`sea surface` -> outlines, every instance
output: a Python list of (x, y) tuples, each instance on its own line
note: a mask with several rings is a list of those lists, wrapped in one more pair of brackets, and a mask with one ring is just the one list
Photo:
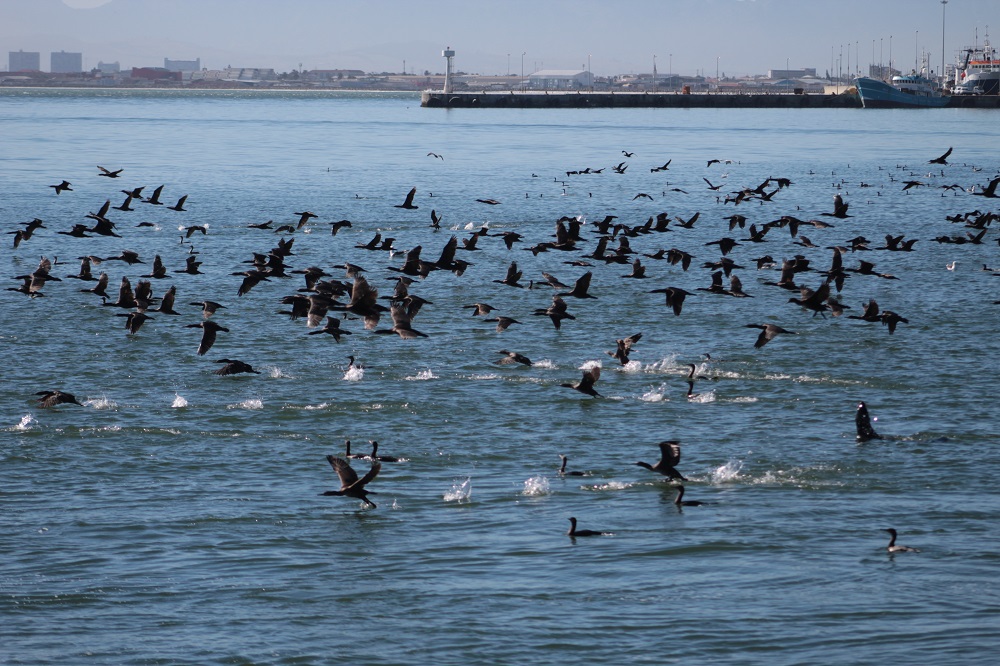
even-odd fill
[[(39, 217), (45, 225), (13, 249), (13, 233), (2, 235), (0, 313), (0, 662), (12, 664), (247, 664), (912, 663), (993, 664), (1000, 653), (1000, 429), (996, 393), (1000, 367), (1000, 276), (997, 223), (975, 230), (946, 216), (1000, 210), (997, 200), (975, 195), (1000, 171), (1000, 121), (993, 110), (770, 110), (764, 109), (430, 110), (410, 94), (208, 93), (0, 90), (0, 227), (10, 233)], [(357, 264), (382, 297), (391, 295), (407, 250), (421, 246), (423, 261), (435, 261), (453, 235), (468, 270), (416, 276), (408, 291), (428, 301), (410, 323), (427, 338), (375, 334), (351, 314), (340, 342), (287, 315), (282, 299), (306, 288), (301, 269), (315, 266), (348, 284), (344, 263)], [(842, 316), (816, 315), (788, 301), (800, 293), (777, 287), (782, 261), (803, 254), (814, 270), (795, 274), (796, 284), (818, 289), (836, 251), (863, 235), (869, 249), (843, 252)], [(357, 452), (396, 456), (368, 486), (377, 507), (321, 493), (341, 487), (325, 456), (342, 455), (348, 438)], [(628, 237), (647, 278), (626, 278), (633, 266), (591, 258), (605, 216), (631, 229), (664, 212), (670, 231)], [(121, 278), (150, 281), (156, 298), (176, 286), (176, 316), (156, 312), (132, 335), (115, 303)], [(663, 440), (680, 441), (687, 499), (704, 505), (677, 508), (675, 484), (633, 463), (657, 461)], [(255, 253), (267, 254), (281, 239), (294, 240), (285, 272), (236, 295)], [(564, 297), (571, 315), (558, 330), (544, 314), (555, 293), (543, 271), (570, 285), (590, 270), (592, 299)], [(730, 253), (747, 298), (706, 291), (723, 236), (739, 241)], [(77, 275), (81, 256), (117, 257), (128, 249), (145, 263), (105, 260), (91, 268), (110, 277), (106, 306)], [(120, 238), (63, 236), (106, 202)], [(562, 216), (583, 221), (575, 250), (525, 251), (550, 241)], [(226, 328), (206, 355), (198, 355), (204, 299), (225, 305), (210, 320)], [(15, 290), (43, 257), (54, 263), (40, 298)], [(895, 329), (857, 319), (869, 299), (907, 319)], [(864, 400), (883, 439), (857, 443), (853, 415)], [(478, 301), (520, 321), (501, 333), (466, 307)], [(161, 206), (135, 201), (123, 212), (121, 190), (163, 186)], [(787, 215), (832, 225), (772, 228), (760, 243), (747, 232)], [(691, 291), (678, 317), (653, 290), (670, 285)], [(642, 255), (673, 247), (695, 256), (689, 269)], [(595, 398), (561, 386), (600, 366)], [(40, 409), (35, 393), (57, 388), (82, 402)], [(220, 359), (242, 359), (262, 374), (217, 376)], [(724, 199), (769, 179), (770, 201)], [(759, 323), (794, 330), (755, 350)], [(910, 253), (879, 250), (888, 235), (919, 239)], [(305, 210), (317, 215), (292, 233), (250, 228), (249, 224), (295, 225)], [(638, 332), (627, 366), (605, 353)], [(568, 538), (570, 516), (608, 536)], [(889, 527), (918, 552), (886, 553)], [(525, 354), (534, 365), (497, 365), (501, 349)], [(523, 273), (520, 288), (499, 284), (513, 261)], [(362, 249), (379, 232), (397, 252)], [(560, 453), (587, 476), (559, 476)], [(831, 217), (835, 194), (849, 205), (849, 218)], [(855, 272), (863, 260), (896, 279)], [(169, 274), (147, 279), (157, 254)], [(194, 251), (202, 274), (180, 272)], [(508, 251), (500, 232), (524, 236)], [(746, 216), (746, 229), (728, 227), (733, 214)], [(947, 166), (927, 164), (952, 146)], [(57, 195), (50, 186), (66, 179), (73, 189)], [(397, 208), (415, 186), (414, 209)], [(699, 376), (688, 397), (688, 363)], [(462, 243), (484, 227), (473, 251)], [(167, 209), (185, 194), (184, 212)], [(97, 165), (122, 173), (101, 178)]]

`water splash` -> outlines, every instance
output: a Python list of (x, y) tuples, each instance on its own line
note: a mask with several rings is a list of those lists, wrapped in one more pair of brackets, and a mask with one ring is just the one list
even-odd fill
[(710, 476), (713, 483), (726, 483), (734, 481), (740, 478), (744, 463), (739, 460), (731, 459), (726, 463), (712, 471)]
[(696, 403), (708, 403), (716, 401), (716, 396), (714, 390), (708, 392), (700, 393), (696, 393), (689, 396), (688, 397), (689, 402)]
[(284, 378), (291, 379), (295, 378), (291, 375), (286, 373), (280, 368), (276, 366), (271, 366), (268, 371), (268, 376), (273, 379), (280, 379)]
[(662, 384), (657, 388), (651, 389), (640, 396), (640, 400), (647, 402), (660, 402), (667, 401), (666, 394), (666, 384)]
[(523, 495), (528, 496), (543, 496), (551, 494), (548, 478), (541, 476), (531, 477), (524, 482)]
[(114, 401), (109, 399), (105, 396), (95, 399), (85, 400), (83, 404), (101, 410), (113, 410), (118, 408), (118, 404)]
[(365, 371), (363, 367), (355, 366), (351, 366), (345, 373), (343, 377), (343, 381), (360, 381), (363, 379)]
[(13, 430), (18, 431), (25, 431), (31, 429), (37, 421), (31, 413), (24, 415), (16, 426), (14, 426)]
[(450, 491), (444, 493), (443, 500), (451, 502), (466, 502), (470, 501), (472, 492), (471, 477), (467, 477), (465, 480), (454, 483)]
[(434, 379), (438, 379), (438, 376), (434, 374), (432, 370), (427, 369), (418, 373), (417, 375), (405, 377), (405, 380), (410, 381), (422, 381)]
[(627, 374), (635, 374), (639, 373), (643, 371), (643, 367), (640, 361), (632, 360), (628, 362), (628, 363), (621, 367), (621, 371)]
[(172, 408), (183, 408), (188, 406), (188, 400), (178, 394), (175, 394), (175, 397), (171, 405)]
[(582, 489), (594, 491), (614, 491), (621, 490), (632, 487), (633, 484), (628, 482), (610, 481), (606, 483), (581, 486)]
[(644, 367), (644, 372), (657, 373), (668, 373), (677, 370), (676, 355), (672, 355)]
[(557, 369), (557, 365), (552, 361), (548, 359), (544, 359), (542, 360), (533, 362), (533, 367), (547, 369)]
[(263, 409), (263, 401), (257, 397), (252, 399), (248, 399), (238, 403), (226, 406), (229, 409), (259, 410)]
[(588, 360), (581, 366), (578, 369), (582, 371), (586, 371), (591, 370), (595, 368), (599, 369), (603, 367), (602, 361), (598, 360)]

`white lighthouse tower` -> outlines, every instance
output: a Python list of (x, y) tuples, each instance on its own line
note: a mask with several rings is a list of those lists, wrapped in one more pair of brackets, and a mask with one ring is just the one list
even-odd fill
[(446, 58), (447, 63), (446, 68), (446, 74), (443, 93), (450, 94), (452, 91), (452, 84), (451, 80), (453, 63), (453, 59), (455, 55), (455, 51), (450, 49), (450, 47), (446, 47), (446, 49), (442, 51), (442, 56)]

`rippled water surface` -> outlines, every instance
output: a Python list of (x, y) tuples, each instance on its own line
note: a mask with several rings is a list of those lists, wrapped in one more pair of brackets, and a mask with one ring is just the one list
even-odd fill
[[(998, 434), (996, 402), (1000, 277), (996, 224), (977, 242), (939, 244), (933, 238), (979, 233), (945, 216), (998, 210), (995, 199), (972, 195), (998, 174), (996, 113), (970, 110), (427, 110), (412, 96), (197, 94), (3, 90), (0, 97), (1, 226), (11, 233), (37, 216), (46, 224), (14, 250), (8, 234), (0, 255), (7, 286), (16, 288), (44, 255), (55, 263), (39, 298), (0, 290), (0, 343), (5, 359), (0, 395), (0, 622), (5, 663), (538, 663), (621, 662), (768, 663), (992, 663), (998, 650)], [(434, 262), (451, 236), (464, 240), (485, 225), (475, 251), (456, 251), (471, 266), (460, 276), (442, 269), (412, 283), (409, 292), (430, 301), (411, 322), (427, 338), (376, 335), (349, 317), (340, 343), (283, 314), (282, 298), (306, 287), (297, 271), (314, 265), (345, 281), (344, 262), (357, 264), (385, 297), (409, 248)], [(120, 279), (150, 280), (156, 297), (175, 285), (177, 317), (156, 312), (135, 335), (76, 275), (80, 256), (112, 257), (135, 250), (144, 264), (102, 261), (113, 303)], [(835, 252), (862, 235), (873, 249), (844, 253), (843, 316), (812, 317), (777, 286), (781, 261), (802, 253), (816, 270), (796, 274), (798, 284), (819, 288)], [(590, 267), (566, 264), (594, 252), (596, 223), (609, 214), (631, 228), (667, 212), (671, 231), (629, 237), (648, 278), (625, 278), (632, 266), (589, 258)], [(377, 508), (320, 492), (340, 487), (324, 456), (342, 454), (346, 438), (363, 454), (376, 439), (389, 461), (370, 485)], [(129, 188), (162, 186), (167, 205), (188, 194), (183, 213), (140, 202), (108, 213), (122, 238), (60, 235)], [(674, 485), (632, 463), (658, 460), (657, 441), (680, 440), (687, 497), (706, 504), (677, 509)], [(566, 298), (570, 319), (558, 330), (532, 311), (552, 303), (543, 270), (568, 284), (592, 270), (591, 299)], [(295, 239), (287, 273), (236, 295), (254, 253), (268, 253), (281, 238)], [(746, 299), (706, 292), (719, 249), (708, 242), (729, 236)], [(526, 252), (552, 237), (562, 215), (585, 220), (576, 251)], [(738, 212), (759, 228), (785, 214), (834, 225), (773, 228), (759, 244), (725, 219)], [(197, 356), (201, 300), (224, 304), (212, 319), (228, 329), (205, 356)], [(722, 203), (726, 196), (770, 177), (792, 180), (768, 202)], [(891, 335), (882, 324), (849, 319), (870, 299), (908, 319)], [(485, 301), (520, 322), (502, 333), (462, 306)], [(855, 443), (854, 411), (864, 400), (884, 440)], [(602, 369), (595, 399), (563, 387), (596, 363)], [(83, 404), (40, 409), (33, 394), (54, 388), (70, 392)], [(774, 323), (794, 332), (755, 350), (752, 323)], [(651, 290), (669, 286), (692, 291), (678, 317)], [(694, 254), (690, 270), (645, 256), (662, 248)], [(217, 377), (218, 359), (244, 360), (262, 373)], [(610, 356), (617, 339), (642, 332), (626, 367)], [(295, 225), (305, 209), (319, 216), (292, 234), (248, 228), (249, 224)], [(887, 555), (887, 526), (922, 552)], [(887, 234), (919, 239), (910, 253), (879, 250)], [(378, 232), (394, 239), (398, 254), (360, 249)], [(569, 539), (568, 518), (612, 536)], [(495, 364), (501, 348), (525, 354), (534, 366)], [(499, 284), (513, 260), (523, 272), (522, 289)], [(832, 218), (834, 193), (848, 202), (851, 218)], [(559, 454), (588, 476), (558, 476)], [(165, 279), (145, 279), (157, 254), (169, 272)], [(863, 259), (897, 280), (853, 272)], [(203, 274), (180, 273), (193, 248)], [(525, 237), (509, 251), (497, 235), (505, 230)], [(417, 210), (396, 208), (415, 185)], [(96, 165), (123, 170), (117, 180), (99, 177)], [(688, 362), (702, 375), (688, 398)], [(57, 195), (48, 187), (64, 178), (74, 190)], [(926, 163), (954, 146), (946, 167)], [(181, 227), (207, 226), (188, 241)], [(330, 222), (352, 222), (332, 237)], [(766, 253), (777, 265), (756, 268)]]

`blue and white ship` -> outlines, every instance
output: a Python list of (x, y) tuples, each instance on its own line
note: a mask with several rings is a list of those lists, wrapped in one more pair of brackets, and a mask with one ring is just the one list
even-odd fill
[(943, 94), (933, 81), (918, 73), (914, 72), (908, 75), (899, 75), (892, 77), (891, 85), (881, 80), (867, 77), (858, 77), (855, 83), (864, 108), (909, 108), (913, 107), (936, 108), (947, 106), (951, 98)]

